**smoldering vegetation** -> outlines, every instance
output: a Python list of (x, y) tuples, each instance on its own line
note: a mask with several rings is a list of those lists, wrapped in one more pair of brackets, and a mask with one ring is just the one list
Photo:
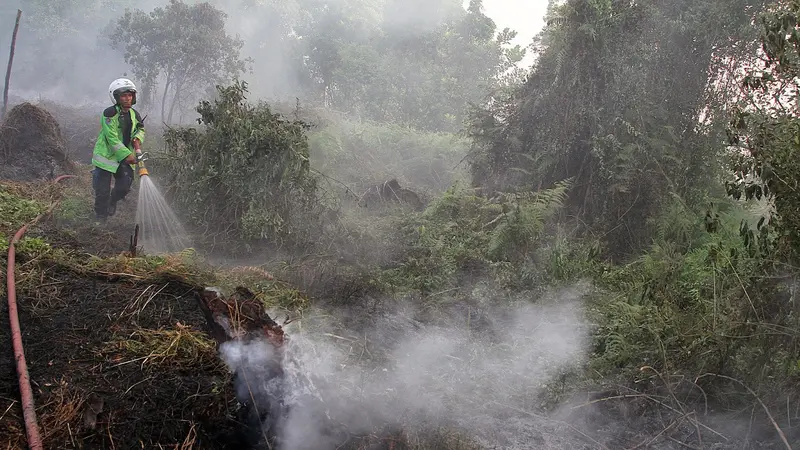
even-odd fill
[[(307, 311), (308, 317), (285, 327), (289, 339), (282, 358), (285, 375), (281, 391), (287, 410), (277, 426), (279, 449), (356, 448), (373, 436), (392, 440), (391, 433), (406, 429), (433, 448), (478, 448), (482, 445), (505, 448), (526, 448), (534, 442), (542, 448), (562, 448), (580, 444), (575, 437), (552, 433), (560, 425), (534, 415), (525, 416), (517, 413), (537, 402), (548, 381), (584, 361), (588, 334), (580, 299), (585, 288), (578, 287), (558, 292), (534, 304), (528, 297), (498, 305), (477, 288), (473, 295), (480, 295), (482, 306), (455, 305), (439, 311), (426, 311), (406, 299), (383, 301), (368, 310), (357, 313), (356, 306)], [(240, 379), (237, 388), (255, 396), (255, 402), (261, 410), (268, 409), (278, 389), (265, 380), (276, 380), (270, 368), (274, 350), (264, 340), (241, 343), (232, 341), (222, 345), (220, 354), (232, 369), (246, 371), (249, 384)], [(268, 426), (275, 427), (275, 417), (269, 417)], [(253, 386), (257, 383), (266, 383), (262, 390)]]

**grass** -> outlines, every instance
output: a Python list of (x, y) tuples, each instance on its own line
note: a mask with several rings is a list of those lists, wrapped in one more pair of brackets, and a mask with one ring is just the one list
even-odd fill
[(78, 268), (90, 272), (95, 272), (103, 275), (137, 279), (175, 279), (182, 280), (189, 284), (202, 285), (215, 280), (215, 274), (211, 269), (204, 266), (191, 248), (180, 253), (161, 255), (149, 255), (132, 257), (124, 251), (118, 255), (106, 258), (93, 256), (84, 262), (76, 261)]
[[(36, 410), (41, 437), (44, 443), (51, 443), (60, 442), (62, 447), (71, 442), (72, 448), (76, 448), (75, 441), (78, 434), (84, 431), (83, 422), (83, 413), (87, 396), (78, 388), (69, 383), (66, 376), (61, 379), (41, 384), (42, 398), (37, 402)], [(8, 440), (2, 448), (7, 449), (20, 449), (25, 448), (25, 431), (22, 420), (17, 421), (7, 421), (3, 424), (8, 427), (5, 433)], [(15, 414), (12, 410), (16, 402), (9, 405), (0, 418), (7, 414)]]
[(188, 370), (199, 367), (225, 369), (217, 355), (216, 344), (206, 333), (176, 322), (174, 329), (160, 329), (156, 330), (140, 328), (134, 330), (125, 336), (120, 336), (106, 344), (102, 351), (114, 364), (125, 364), (126, 362), (141, 361), (141, 366), (170, 366), (184, 370)]
[(40, 192), (36, 190), (33, 186), (20, 183), (0, 182), (0, 247), (7, 250), (10, 239), (18, 229), (46, 210), (47, 206), (47, 198), (43, 198)]
[(256, 266), (237, 266), (230, 269), (221, 269), (217, 271), (214, 279), (215, 285), (224, 292), (232, 292), (236, 286), (247, 286), (267, 309), (279, 309), (294, 312), (300, 311), (309, 306), (309, 298), (301, 290), (286, 282), (277, 279), (263, 268)]

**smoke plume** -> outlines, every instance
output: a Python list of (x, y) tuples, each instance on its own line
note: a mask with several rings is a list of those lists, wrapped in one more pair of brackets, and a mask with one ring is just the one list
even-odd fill
[[(409, 302), (388, 305), (386, 301), (372, 311), (365, 307), (327, 313), (326, 317), (339, 317), (339, 325), (321, 326), (320, 319), (307, 319), (287, 328), (288, 342), (281, 362), (284, 372), (282, 397), (287, 409), (278, 426), (282, 450), (334, 449), (349, 437), (398, 428), (424, 430), (447, 428), (492, 447), (524, 448), (537, 442), (519, 431), (539, 419), (527, 412), (552, 378), (582, 359), (587, 338), (580, 301), (586, 287), (579, 286), (539, 299), (516, 299), (506, 305), (488, 296), (473, 306), (459, 305), (432, 313)], [(270, 365), (270, 344), (228, 342), (221, 349), (223, 357), (232, 369), (246, 369), (252, 385), (254, 376), (262, 384), (275, 375)], [(236, 389), (249, 389), (240, 382)]]

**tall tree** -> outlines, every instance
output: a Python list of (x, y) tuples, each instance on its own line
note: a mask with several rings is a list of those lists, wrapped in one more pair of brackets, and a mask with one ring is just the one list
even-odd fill
[(141, 79), (150, 96), (154, 95), (157, 82), (163, 80), (161, 92), (161, 118), (168, 123), (172, 123), (176, 102), (183, 100), (188, 100), (218, 83), (222, 83), (245, 71), (247, 66), (240, 56), (243, 41), (228, 34), (225, 29), (227, 14), (206, 2), (190, 5), (178, 0), (170, 0), (169, 6), (156, 8), (148, 14), (140, 10), (126, 10), (125, 14), (117, 20), (108, 38), (113, 49), (124, 49), (126, 62), (132, 66), (134, 74)]
[(302, 0), (301, 5), (306, 8), (305, 19), (294, 29), (302, 45), (299, 49), (305, 56), (305, 67), (317, 83), (318, 97), (331, 107), (375, 120), (396, 122), (428, 130), (453, 131), (461, 127), (469, 102), (480, 102), (488, 89), (502, 82), (505, 72), (524, 57), (524, 50), (509, 45), (516, 34), (510, 30), (497, 31), (495, 23), (484, 14), (480, 0), (473, 0), (466, 11), (458, 0), (413, 1), (386, 0), (382, 1), (348, 0), (333, 3), (316, 0)]

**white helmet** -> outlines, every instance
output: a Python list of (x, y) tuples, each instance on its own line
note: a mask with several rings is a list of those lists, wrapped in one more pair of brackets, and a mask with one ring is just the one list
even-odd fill
[(126, 78), (120, 78), (115, 80), (110, 84), (109, 89), (109, 95), (112, 101), (115, 105), (119, 103), (119, 95), (124, 92), (133, 92), (133, 100), (132, 104), (136, 104), (136, 94), (137, 90), (135, 84), (130, 80)]

